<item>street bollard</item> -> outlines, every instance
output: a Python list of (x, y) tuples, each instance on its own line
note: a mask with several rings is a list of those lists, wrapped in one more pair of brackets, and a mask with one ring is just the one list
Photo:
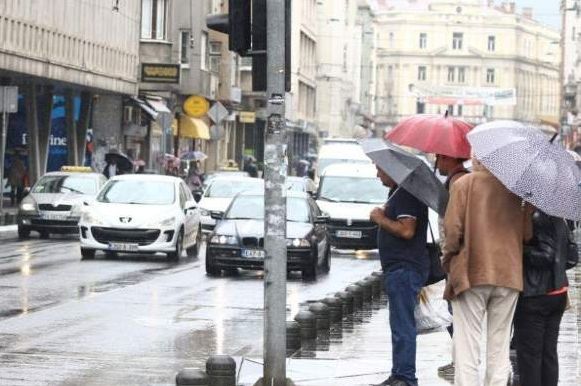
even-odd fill
[(328, 330), (330, 327), (330, 312), (328, 306), (321, 302), (317, 302), (310, 305), (309, 309), (315, 316), (316, 322), (316, 326), (317, 330)]
[(362, 299), (363, 303), (370, 303), (372, 300), (372, 290), (371, 285), (368, 281), (362, 280), (355, 283), (360, 287), (361, 287)]
[(297, 351), (301, 349), (301, 331), (300, 324), (295, 321), (286, 321), (286, 338), (287, 352), (287, 356), (291, 356), (293, 354)]
[(330, 323), (336, 323), (341, 321), (343, 317), (343, 306), (342, 302), (339, 298), (335, 297), (327, 297), (321, 301), (329, 307)]
[(236, 362), (230, 356), (224, 355), (213, 355), (206, 361), (206, 370), (209, 380), (208, 386), (235, 386), (236, 382)]
[(294, 317), (295, 321), (299, 323), (300, 327), (300, 333), (301, 339), (309, 340), (310, 339), (316, 339), (317, 334), (316, 321), (315, 314), (309, 311), (301, 311)]
[(190, 368), (185, 368), (176, 375), (176, 386), (209, 386), (209, 380), (207, 374), (202, 370)]
[(345, 291), (340, 291), (335, 294), (335, 298), (336, 297), (341, 300), (343, 308), (343, 316), (351, 315), (354, 311), (354, 307), (353, 305), (354, 299), (352, 294)]
[(360, 286), (356, 285), (349, 285), (345, 290), (353, 295), (353, 310), (356, 311), (361, 309), (363, 304), (362, 288)]

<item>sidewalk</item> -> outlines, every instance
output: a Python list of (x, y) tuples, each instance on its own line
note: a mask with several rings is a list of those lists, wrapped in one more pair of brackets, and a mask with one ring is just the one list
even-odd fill
[[(391, 353), (390, 332), (388, 326), (388, 313), (386, 305), (383, 301), (377, 309), (361, 313), (356, 318), (362, 319), (362, 323), (347, 324), (340, 335), (331, 335), (328, 341), (319, 336), (317, 350), (302, 352), (287, 360), (287, 375), (296, 385), (315, 386), (328, 386), (367, 385), (381, 382), (388, 377), (388, 370), (391, 364)], [(570, 290), (574, 306), (566, 312), (561, 325), (561, 333), (559, 338), (560, 386), (573, 386), (581, 384), (578, 361), (581, 356), (579, 337), (581, 322), (580, 314), (581, 304), (580, 290), (581, 282), (581, 268), (570, 272), (571, 283)], [(437, 368), (450, 362), (450, 354), (451, 340), (447, 332), (434, 332), (418, 336), (417, 355), (417, 374), (420, 385), (438, 386), (451, 385), (453, 381), (440, 378), (437, 373)], [(262, 358), (236, 358), (240, 385), (252, 385), (262, 375)]]
[(15, 224), (18, 208), (10, 205), (10, 198), (4, 198), (3, 207), (3, 211), (0, 215), (0, 240), (17, 236), (17, 227)]

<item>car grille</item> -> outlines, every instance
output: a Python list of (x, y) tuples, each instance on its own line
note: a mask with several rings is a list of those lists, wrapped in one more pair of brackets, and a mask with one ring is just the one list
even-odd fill
[(264, 238), (250, 237), (245, 237), (243, 238), (242, 239), (242, 245), (245, 247), (264, 247)]
[(328, 225), (334, 227), (338, 227), (347, 229), (351, 227), (356, 228), (371, 228), (375, 227), (375, 224), (368, 220), (354, 220), (350, 221), (341, 219), (342, 220), (333, 219), (329, 221)]
[(160, 234), (160, 230), (156, 229), (122, 229), (114, 228), (92, 227), (91, 232), (96, 241), (100, 243), (107, 244), (110, 242), (116, 242), (137, 244), (143, 246), (151, 244), (157, 240)]
[(55, 226), (74, 227), (78, 225), (78, 221), (76, 220), (54, 220), (36, 219), (34, 218), (29, 221), (31, 221), (31, 225), (42, 226)]
[(54, 206), (51, 204), (39, 204), (39, 209), (43, 211), (69, 211), (73, 208), (72, 207), (71, 205), (62, 205)]

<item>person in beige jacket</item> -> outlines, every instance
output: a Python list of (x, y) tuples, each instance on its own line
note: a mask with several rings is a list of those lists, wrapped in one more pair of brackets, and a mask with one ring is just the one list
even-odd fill
[(480, 340), (484, 318), (487, 318), (487, 365), (484, 385), (489, 386), (506, 386), (510, 373), (509, 349), (511, 325), (519, 293), (523, 287), (522, 259), (523, 253), (523, 240), (528, 240), (532, 234), (532, 225), (528, 208), (522, 205), (521, 199), (509, 191), (487, 170), (474, 159), (474, 171), (456, 181), (453, 186), (444, 221), (445, 238), (442, 264), (448, 276), (444, 297), (452, 302), (454, 331), (453, 344), (455, 371), (455, 385), (466, 386), (477, 386), (481, 384), (479, 377)]

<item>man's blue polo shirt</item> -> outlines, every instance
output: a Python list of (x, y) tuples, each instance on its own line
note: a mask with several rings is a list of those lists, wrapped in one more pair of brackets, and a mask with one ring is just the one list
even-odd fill
[(404, 267), (414, 268), (420, 272), (425, 273), (429, 271), (429, 262), (428, 253), (426, 245), (427, 238), (428, 216), (428, 207), (401, 187), (397, 190), (393, 189), (386, 207), (385, 214), (388, 218), (395, 221), (403, 217), (412, 217), (416, 219), (416, 232), (412, 239), (407, 240), (394, 236), (380, 227), (378, 229), (378, 246), (382, 267), (384, 271), (389, 271)]

